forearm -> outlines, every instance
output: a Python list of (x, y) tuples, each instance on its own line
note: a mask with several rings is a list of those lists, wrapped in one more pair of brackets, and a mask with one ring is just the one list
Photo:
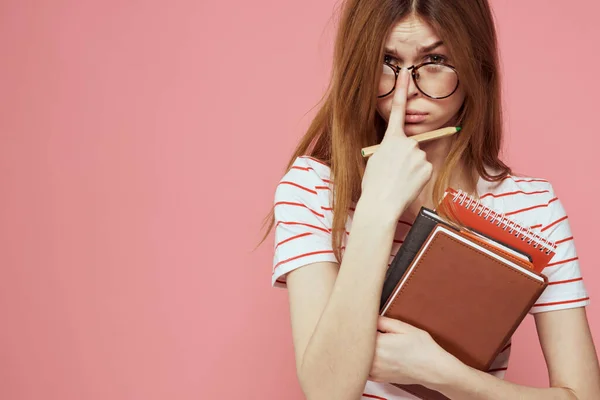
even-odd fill
[(390, 221), (372, 214), (371, 208), (361, 207), (360, 203), (356, 209), (345, 253), (331, 295), (304, 353), (300, 374), (302, 386), (308, 399), (359, 399), (362, 393), (369, 373), (374, 354), (380, 296), (396, 226), (396, 221)]
[(465, 365), (456, 360), (452, 362), (453, 366), (447, 369), (448, 374), (444, 382), (427, 386), (438, 391), (451, 399), (472, 400), (499, 400), (512, 399), (535, 400), (579, 400), (572, 391), (566, 388), (536, 388), (519, 385), (503, 380), (485, 372), (480, 371)]

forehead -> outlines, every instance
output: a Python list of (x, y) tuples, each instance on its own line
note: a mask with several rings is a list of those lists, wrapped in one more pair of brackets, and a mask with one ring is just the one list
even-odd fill
[(426, 46), (440, 40), (440, 38), (432, 27), (425, 21), (411, 14), (393, 25), (385, 43), (389, 47), (410, 47), (414, 48), (422, 46)]

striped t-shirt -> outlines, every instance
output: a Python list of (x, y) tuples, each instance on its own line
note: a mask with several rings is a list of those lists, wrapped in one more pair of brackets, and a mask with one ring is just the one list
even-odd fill
[[(555, 194), (552, 186), (547, 180), (512, 175), (499, 182), (489, 182), (480, 177), (476, 187), (481, 203), (497, 212), (506, 214), (509, 218), (556, 243), (556, 254), (542, 273), (548, 277), (549, 285), (528, 313), (533, 314), (539, 312), (586, 306), (590, 301), (583, 282), (572, 234), (564, 207)], [(337, 262), (333, 251), (331, 230), (333, 219), (331, 201), (334, 184), (330, 178), (330, 168), (319, 160), (306, 156), (296, 158), (290, 170), (279, 181), (274, 198), (275, 234), (272, 286), (286, 288), (286, 274), (297, 268), (317, 262)], [(414, 396), (390, 384), (367, 381), (362, 399), (417, 399)], [(507, 368), (511, 345), (510, 340), (487, 371), (502, 379)], [(411, 225), (411, 221), (399, 220), (388, 263), (392, 261)], [(346, 234), (343, 246), (351, 229), (353, 212), (353, 207), (346, 222)]]

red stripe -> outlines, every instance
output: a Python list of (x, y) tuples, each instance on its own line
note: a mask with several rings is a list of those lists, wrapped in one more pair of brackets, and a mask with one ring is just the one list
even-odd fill
[(497, 368), (488, 370), (487, 372), (489, 373), (501, 371), (506, 371), (508, 367), (504, 367), (500, 368)]
[(574, 258), (568, 259), (553, 263), (547, 264), (546, 268), (547, 267), (549, 267), (558, 265), (573, 261), (578, 260), (578, 257), (576, 257)]
[[(310, 167), (304, 167), (296, 166), (292, 166), (291, 169), (296, 169), (305, 171), (309, 171), (310, 170), (315, 171), (314, 168)], [(322, 181), (329, 184), (333, 184), (333, 181), (329, 179), (321, 178)]]
[(488, 193), (481, 196), (480, 197), (481, 199), (490, 196), (496, 198), (518, 194), (522, 194), (529, 195), (538, 194), (549, 193), (549, 190), (544, 190), (542, 191), (529, 192), (519, 191), (510, 192), (499, 194)]
[(540, 224), (539, 224), (537, 225), (531, 226), (530, 229), (533, 229), (540, 228), (544, 225)]
[[(301, 258), (313, 255), (322, 254), (332, 254), (335, 252), (332, 250), (324, 250), (320, 251), (317, 251), (298, 255), (285, 260), (283, 260), (276, 264), (273, 269), (275, 269), (280, 266), (288, 262)], [(342, 249), (344, 248), (343, 246)]]
[(573, 240), (573, 237), (568, 237), (570, 238), (566, 238), (555, 242), (556, 245), (572, 240)]
[(542, 303), (538, 304), (534, 304), (533, 307), (549, 306), (556, 305), (573, 303), (580, 302), (584, 301), (589, 300), (589, 297), (584, 297), (586, 298), (583, 298), (572, 300), (558, 302)]
[(310, 235), (313, 233), (309, 232), (306, 232), (308, 233), (304, 233), (291, 237), (280, 242), (275, 246), (275, 250), (280, 245), (298, 238)]
[(365, 397), (374, 399), (383, 400), (387, 400), (386, 398), (370, 394), (363, 393), (362, 396)]
[(519, 213), (530, 210), (543, 207), (546, 207), (551, 203), (559, 199), (555, 197), (546, 204), (538, 205), (522, 209), (510, 212), (505, 214), (507, 216), (513, 215)]
[(505, 179), (509, 178), (516, 182), (544, 182), (548, 183), (549, 182), (548, 180), (540, 179), (534, 179), (536, 178), (528, 179), (517, 179), (513, 176), (512, 175), (508, 175)]
[(311, 160), (316, 162), (329, 168), (331, 168), (326, 163), (313, 157), (309, 156), (302, 156), (299, 158), (303, 158)]
[(582, 277), (578, 277), (580, 278), (577, 278), (566, 280), (561, 281), (549, 282), (548, 285), (553, 285), (569, 283), (579, 281), (583, 280), (582, 279)]
[(281, 201), (283, 202), (278, 202), (274, 204), (274, 206), (281, 205), (287, 205), (303, 207), (307, 209), (313, 213), (314, 214), (322, 218), (324, 218), (324, 215), (313, 210), (307, 206), (301, 203), (289, 202)]
[(297, 184), (293, 182), (285, 181), (281, 181), (280, 184), (285, 184), (294, 186), (309, 192), (313, 194), (317, 194), (317, 192), (316, 191)]
[(315, 186), (315, 189), (318, 190), (323, 190), (332, 189), (328, 186)]
[(324, 232), (329, 233), (330, 233), (330, 230), (320, 227), (314, 225), (297, 222), (289, 221), (279, 221), (275, 227), (276, 228), (279, 224), (290, 225), (299, 225), (306, 226), (312, 228), (317, 229)]
[(549, 225), (541, 229), (541, 233), (542, 232), (559, 223), (567, 219), (569, 217), (565, 216), (553, 222)]
[(292, 166), (291, 169), (297, 169), (305, 171), (313, 170), (313, 171), (315, 170), (311, 167), (304, 167), (296, 166)]
[[(332, 229), (328, 229), (309, 224), (299, 222), (289, 221), (280, 221), (275, 225), (275, 229), (279, 224), (290, 225), (300, 225), (310, 227), (330, 234), (332, 233)], [(347, 236), (351, 233), (347, 231), (346, 231), (345, 232)]]

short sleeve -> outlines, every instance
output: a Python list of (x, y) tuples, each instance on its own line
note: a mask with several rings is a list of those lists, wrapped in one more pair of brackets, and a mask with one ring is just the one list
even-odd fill
[(557, 245), (556, 253), (541, 273), (548, 277), (549, 284), (529, 312), (533, 314), (540, 312), (586, 306), (591, 302), (584, 284), (574, 241), (566, 211), (561, 202), (555, 195), (554, 190), (550, 187), (552, 198), (549, 202), (546, 215), (541, 228), (541, 234)]
[(332, 246), (331, 229), (331, 210), (329, 206), (330, 183), (329, 179), (329, 168), (316, 160), (308, 157), (299, 157), (294, 162), (293, 166), (283, 177), (276, 188), (274, 201), (275, 235), (272, 281), (272, 286), (286, 288), (286, 275), (291, 271), (306, 265), (318, 262), (337, 262)]

